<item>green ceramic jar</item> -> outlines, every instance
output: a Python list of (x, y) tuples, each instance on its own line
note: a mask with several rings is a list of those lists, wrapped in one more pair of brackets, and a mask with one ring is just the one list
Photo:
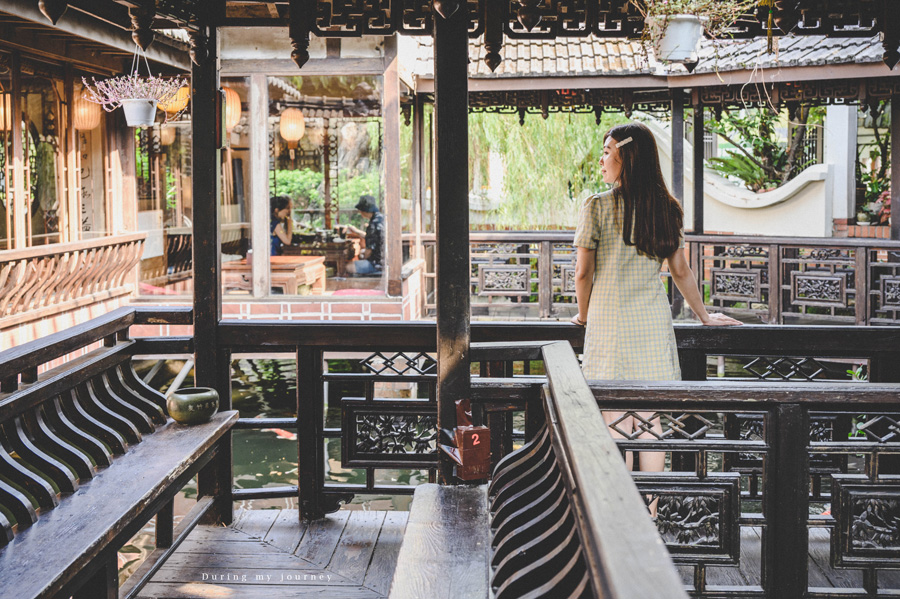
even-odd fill
[(179, 389), (171, 394), (166, 403), (169, 414), (176, 422), (187, 425), (200, 424), (209, 421), (218, 410), (219, 398), (216, 389), (201, 387)]

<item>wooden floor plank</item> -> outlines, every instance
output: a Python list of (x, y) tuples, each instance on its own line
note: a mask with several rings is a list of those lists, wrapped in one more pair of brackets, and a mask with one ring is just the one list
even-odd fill
[(284, 509), (278, 516), (264, 539), (266, 543), (278, 548), (288, 553), (293, 553), (299, 545), (308, 527), (308, 522), (300, 520), (298, 510), (294, 510)]
[(328, 514), (324, 519), (310, 522), (307, 530), (299, 545), (294, 553), (297, 556), (321, 567), (326, 567), (330, 561), (338, 544), (340, 537), (349, 517), (350, 511), (342, 510), (332, 514)]
[(407, 523), (409, 513), (404, 511), (387, 512), (382, 527), (371, 561), (363, 582), (364, 586), (386, 596), (390, 587)]
[(309, 584), (301, 582), (295, 586), (253, 585), (188, 583), (151, 583), (138, 595), (139, 599), (300, 599), (308, 599), (316, 597), (331, 599), (379, 599), (379, 595), (373, 591), (362, 587), (341, 587)]
[(256, 538), (263, 540), (273, 525), (281, 510), (269, 509), (271, 510), (244, 510), (244, 514), (237, 524), (233, 526), (234, 529)]
[(195, 540), (189, 537), (178, 548), (177, 553), (214, 553), (232, 555), (256, 555), (264, 552), (267, 545), (260, 540), (250, 537), (246, 537), (246, 540), (217, 539), (212, 537), (200, 540)]
[(385, 512), (379, 511), (352, 510), (332, 558), (328, 565), (328, 569), (333, 572), (362, 584), (374, 551), (385, 517)]
[[(835, 569), (830, 566), (830, 528), (809, 527), (809, 553), (810, 561), (815, 563), (828, 582), (827, 586), (835, 588), (862, 588), (862, 575), (860, 570)], [(814, 569), (811, 564), (810, 571)]]

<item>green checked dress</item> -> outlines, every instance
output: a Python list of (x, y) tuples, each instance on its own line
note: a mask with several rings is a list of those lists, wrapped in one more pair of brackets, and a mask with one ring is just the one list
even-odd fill
[(634, 246), (626, 246), (614, 217), (613, 190), (587, 198), (582, 207), (574, 241), (575, 246), (596, 250), (595, 271), (588, 312), (583, 359), (583, 371), (586, 379), (653, 380), (681, 380), (681, 375), (669, 303), (660, 276), (662, 260), (639, 254)]

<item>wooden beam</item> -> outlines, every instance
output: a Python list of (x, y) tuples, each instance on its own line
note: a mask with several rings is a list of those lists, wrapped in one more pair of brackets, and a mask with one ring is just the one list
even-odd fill
[[(891, 240), (900, 240), (900, 208), (898, 208), (898, 201), (900, 201), (900, 151), (891, 151), (891, 185), (892, 207), (893, 212), (891, 218)], [(891, 140), (900, 140), (900, 95), (893, 93), (891, 105)], [(898, 144), (893, 144), (892, 150), (897, 147)]]
[(704, 233), (704, 134), (705, 129), (704, 116), (704, 108), (696, 104), (694, 108), (693, 141), (693, 234), (698, 235)]
[(397, 36), (384, 37), (385, 68), (383, 78), (383, 146), (385, 210), (385, 277), (387, 281), (387, 295), (395, 297), (402, 295), (401, 271), (402, 267), (401, 195), (400, 140), (400, 88), (398, 72)]
[(270, 231), (269, 227), (271, 218), (269, 202), (268, 83), (266, 74), (262, 72), (251, 75), (249, 89), (249, 114), (248, 122), (250, 129), (249, 141), (250, 149), (250, 199), (251, 245), (253, 249), (251, 261), (252, 285), (252, 293), (254, 297), (264, 297), (270, 293)]
[(684, 201), (684, 105), (683, 98), (680, 93), (676, 93), (671, 103), (672, 121), (671, 137), (672, 169), (671, 183), (672, 187), (672, 193), (683, 205)]
[(15, 51), (11, 56), (10, 71), (12, 95), (10, 101), (12, 122), (13, 200), (7, 204), (13, 209), (13, 228), (12, 235), (7, 234), (13, 241), (13, 249), (22, 249), (26, 247), (26, 234), (28, 206), (28, 197), (25, 180), (24, 161), (24, 151), (22, 141), (22, 117), (23, 107), (21, 101), (22, 96), (21, 77), (21, 55)]
[[(435, 12), (434, 37), (436, 148), (437, 169), (435, 186), (437, 211), (436, 227), (437, 331), (438, 380), (437, 385), (438, 431), (448, 430), (456, 427), (455, 400), (470, 398), (469, 352), (470, 334), (468, 175), (468, 73), (467, 4), (462, 4), (449, 19)], [(440, 481), (446, 483), (452, 482), (452, 463), (442, 453), (440, 467)]]
[(207, 46), (208, 56), (200, 65), (192, 63), (191, 80), (192, 88), (191, 111), (192, 142), (193, 248), (194, 293), (195, 382), (199, 386), (215, 387), (219, 365), (216, 337), (218, 324), (221, 317), (221, 290), (219, 205), (221, 193), (221, 138), (224, 131), (222, 120), (222, 99), (218, 69), (219, 57), (218, 30), (209, 26)]
[(381, 76), (384, 72), (385, 64), (383, 58), (327, 58), (323, 59), (310, 59), (300, 71), (292, 59), (227, 59), (222, 61), (221, 76), (247, 76), (257, 73), (265, 73), (270, 76), (302, 76), (325, 75), (331, 76), (350, 75), (376, 75)]

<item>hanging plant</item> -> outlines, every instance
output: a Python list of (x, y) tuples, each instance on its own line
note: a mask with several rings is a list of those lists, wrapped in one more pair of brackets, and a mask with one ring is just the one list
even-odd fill
[[(148, 76), (139, 75), (139, 48), (135, 50), (135, 57), (130, 74), (99, 81), (93, 78), (91, 83), (82, 77), (85, 88), (84, 99), (101, 105), (108, 113), (121, 106), (125, 114), (128, 125), (132, 127), (141, 127), (152, 126), (155, 121), (157, 105), (161, 103), (167, 104), (173, 101), (181, 88), (188, 83), (182, 78), (165, 78), (153, 76), (144, 55)], [(178, 115), (166, 112), (166, 122), (171, 117)]]
[(653, 44), (657, 59), (670, 62), (696, 63), (700, 40), (704, 34), (713, 39), (722, 38), (741, 16), (752, 12), (760, 4), (760, 0), (630, 0), (644, 18), (645, 24), (641, 42)]

